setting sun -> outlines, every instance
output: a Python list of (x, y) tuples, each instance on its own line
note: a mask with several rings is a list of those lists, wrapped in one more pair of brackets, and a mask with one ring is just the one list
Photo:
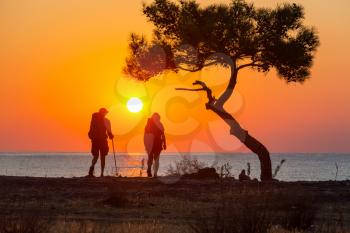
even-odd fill
[(134, 113), (139, 112), (142, 110), (143, 106), (143, 104), (141, 100), (140, 99), (136, 97), (133, 97), (129, 99), (127, 103), (127, 107), (129, 111)]

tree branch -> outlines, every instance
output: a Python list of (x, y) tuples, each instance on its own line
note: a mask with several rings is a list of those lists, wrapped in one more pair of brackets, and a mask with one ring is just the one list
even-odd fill
[(185, 71), (192, 72), (196, 72), (202, 70), (203, 67), (206, 67), (217, 64), (217, 63), (218, 62), (215, 61), (205, 64), (204, 65), (199, 67), (195, 69), (190, 69), (182, 67), (179, 65), (177, 65), (177, 69), (178, 68)]
[(175, 90), (179, 90), (190, 91), (203, 91), (206, 89), (200, 88), (196, 88), (198, 89), (192, 88), (175, 88)]
[(209, 63), (203, 65), (203, 67), (206, 67), (217, 64), (217, 61), (213, 61)]
[(207, 86), (203, 81), (196, 80), (193, 84), (194, 85), (200, 85), (205, 92), (206, 90), (208, 101), (208, 103), (206, 105), (207, 109), (213, 108), (211, 107), (215, 104), (216, 100), (214, 96), (212, 94), (212, 90), (209, 88)]
[(221, 94), (216, 103), (216, 107), (219, 108), (223, 109), (223, 106), (230, 97), (232, 94), (237, 82), (237, 74), (238, 70), (236, 70), (236, 62), (234, 62), (231, 66), (231, 76), (228, 84), (224, 92)]
[(261, 64), (256, 64), (255, 62), (251, 62), (251, 63), (244, 64), (238, 67), (237, 70), (237, 71), (246, 67), (263, 67), (263, 65)]
[(192, 72), (196, 72), (201, 70), (203, 68), (189, 69), (185, 68), (178, 65), (177, 67), (176, 65), (177, 68), (185, 71)]
[(207, 94), (208, 101), (205, 108), (214, 110), (213, 107), (216, 101), (215, 97), (212, 95), (212, 91), (204, 82), (197, 80), (192, 84), (194, 85), (198, 85), (202, 87), (200, 88), (175, 88), (175, 90), (193, 91), (205, 91)]
[(256, 61), (253, 61), (253, 62), (245, 64), (242, 65), (237, 67), (235, 61), (231, 67), (231, 76), (228, 84), (225, 90), (218, 99), (215, 104), (217, 109), (223, 109), (223, 106), (226, 102), (231, 96), (237, 83), (237, 79), (238, 71), (246, 67), (255, 67), (253, 66), (259, 67), (263, 67), (263, 65), (261, 64), (257, 64)]
[(192, 84), (201, 86), (201, 88), (176, 88), (176, 90), (195, 91), (206, 91), (207, 95), (208, 101), (206, 104), (206, 108), (213, 111), (214, 112), (227, 123), (230, 127), (230, 132), (231, 134), (236, 136), (237, 138), (243, 142), (245, 141), (247, 135), (247, 131), (243, 129), (230, 113), (229, 113), (222, 108), (222, 106), (218, 106), (216, 103), (217, 101), (213, 95), (212, 94), (212, 90), (209, 88), (207, 86), (204, 82), (197, 80)]

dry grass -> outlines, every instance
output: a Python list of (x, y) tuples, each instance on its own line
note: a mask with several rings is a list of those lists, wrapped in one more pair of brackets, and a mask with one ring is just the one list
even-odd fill
[(108, 196), (104, 201), (104, 203), (117, 208), (121, 207), (125, 207), (127, 205), (131, 202), (129, 199), (127, 194), (125, 190), (117, 186), (108, 185)]
[(341, 213), (334, 213), (339, 216), (335, 219), (324, 219), (316, 223), (317, 215), (319, 211), (319, 204), (313, 195), (307, 193), (291, 194), (270, 190), (246, 190), (239, 195), (225, 194), (216, 200), (221, 200), (217, 207), (206, 212), (200, 211), (195, 216), (195, 222), (190, 224), (191, 229), (196, 233), (257, 233), (308, 232), (315, 232), (326, 233), (337, 232), (342, 233), (349, 232), (344, 226), (343, 218)]
[(243, 222), (246, 224), (250, 223), (254, 225), (250, 226), (246, 225), (245, 226), (239, 225), (242, 223), (239, 218), (235, 221), (231, 221), (208, 227), (206, 219), (202, 219), (201, 226), (197, 225), (188, 225), (180, 223), (176, 224), (171, 224), (155, 220), (143, 220), (138, 222), (120, 223), (103, 222), (79, 221), (68, 222), (62, 221), (33, 221), (32, 217), (26, 216), (28, 217), (19, 218), (3, 221), (0, 222), (0, 232), (3, 233), (164, 233), (205, 233), (238, 233), (242, 232), (246, 233), (255, 232), (278, 233), (350, 233), (350, 231), (336, 225), (328, 223), (316, 228), (308, 230), (296, 230), (298, 229), (289, 230), (277, 225), (259, 225), (259, 219), (254, 219), (258, 222), (246, 222), (247, 218)]
[[(310, 199), (304, 199), (309, 203), (300, 205), (302, 199), (289, 200), (290, 206), (285, 203), (278, 205), (274, 204), (275, 195), (281, 195), (276, 193), (264, 192), (257, 193), (247, 192), (242, 195), (231, 195), (225, 196), (216, 206), (214, 211), (208, 203), (199, 206), (198, 211), (190, 217), (190, 212), (184, 213), (190, 221), (187, 222), (180, 219), (176, 221), (168, 222), (165, 218), (160, 218), (155, 220), (141, 217), (136, 221), (125, 222), (77, 220), (70, 220), (59, 218), (52, 220), (46, 218), (40, 212), (34, 212), (18, 215), (10, 215), (0, 219), (0, 233), (112, 233), (160, 233), (164, 232), (199, 233), (350, 233), (350, 231), (344, 227), (342, 214), (339, 212), (337, 218), (325, 219), (322, 220), (322, 224), (316, 225), (314, 223), (316, 212), (307, 210), (311, 205)], [(166, 203), (160, 203), (161, 206), (168, 204), (168, 209), (163, 209), (163, 211), (170, 211), (177, 208), (184, 210), (187, 204), (187, 208), (195, 209), (196, 207), (188, 202), (183, 202), (181, 207), (176, 199), (168, 199)], [(302, 217), (296, 216), (306, 209), (306, 212)], [(302, 209), (289, 208), (297, 205), (302, 206)], [(283, 196), (280, 201), (286, 201)]]
[(34, 213), (29, 213), (27, 214), (23, 214), (19, 216), (6, 216), (1, 218), (0, 221), (0, 233), (45, 233), (49, 231), (51, 226), (51, 222), (49, 220), (41, 218), (40, 216)]
[(30, 178), (30, 182), (25, 182), (19, 178), (5, 178), (10, 181), (5, 186), (9, 188), (4, 192), (0, 191), (0, 233), (80, 232), (84, 233), (93, 232), (99, 233), (120, 232), (145, 232), (218, 233), (317, 233), (349, 233), (349, 191), (350, 182), (275, 183), (241, 182), (223, 176), (219, 179), (202, 180), (198, 179), (183, 179), (173, 184), (166, 184), (156, 179), (112, 179), (108, 178), (100, 179), (71, 179), (63, 180), (53, 179), (45, 183), (40, 179)]

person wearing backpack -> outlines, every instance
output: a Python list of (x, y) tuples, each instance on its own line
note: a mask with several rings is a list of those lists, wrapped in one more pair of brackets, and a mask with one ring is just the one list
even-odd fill
[(99, 157), (101, 162), (101, 177), (105, 176), (104, 175), (105, 162), (105, 158), (108, 154), (109, 150), (107, 138), (113, 139), (114, 137), (111, 130), (111, 125), (110, 121), (105, 117), (108, 113), (107, 108), (100, 108), (98, 112), (93, 113), (91, 118), (90, 129), (88, 133), (88, 137), (90, 138), (91, 142), (91, 152), (93, 156), (92, 163), (89, 169), (88, 177), (94, 177), (94, 167)]
[(159, 162), (160, 154), (163, 149), (166, 150), (166, 141), (164, 131), (164, 127), (162, 123), (160, 121), (160, 115), (157, 113), (153, 113), (153, 115), (148, 120), (145, 128), (144, 135), (144, 143), (146, 151), (148, 155), (147, 170), (147, 175), (148, 177), (152, 177), (152, 173), (151, 171), (153, 162), (154, 162), (153, 169), (153, 177), (157, 177), (157, 173), (159, 168)]

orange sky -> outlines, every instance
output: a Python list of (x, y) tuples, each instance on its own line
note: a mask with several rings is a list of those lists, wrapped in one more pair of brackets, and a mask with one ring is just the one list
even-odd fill
[[(117, 146), (120, 151), (136, 152), (143, 151), (142, 140), (143, 127), (148, 114), (153, 111), (160, 112), (166, 129), (170, 150), (181, 151), (246, 151), (235, 139), (229, 136), (226, 126), (212, 113), (204, 109), (205, 98), (204, 94), (176, 92), (173, 87), (187, 86), (196, 78), (207, 79), (217, 75), (218, 82), (210, 79), (216, 93), (221, 91), (220, 85), (227, 80), (227, 71), (213, 67), (196, 74), (165, 75), (162, 80), (153, 81), (144, 85), (125, 78), (121, 72), (127, 49), (128, 36), (132, 31), (150, 35), (152, 27), (141, 13), (142, 1), (136, 0), (127, 1), (105, 0), (48, 1), (2, 0), (0, 4), (0, 137), (0, 151), (89, 151), (89, 142), (87, 135), (91, 114), (103, 105), (111, 110), (109, 116), (117, 137)], [(241, 73), (236, 94), (226, 106), (250, 133), (260, 139), (273, 152), (350, 152), (350, 72), (349, 47), (350, 35), (350, 0), (333, 0), (331, 6), (328, 0), (298, 0), (305, 8), (308, 25), (314, 25), (318, 30), (321, 42), (312, 71), (312, 78), (303, 84), (287, 84), (276, 77), (274, 72), (264, 75), (249, 71)], [(125, 101), (131, 96), (139, 96), (145, 103), (145, 110), (138, 114), (126, 112)], [(256, 6), (274, 6), (279, 0), (255, 0)], [(203, 5), (219, 1), (199, 0)]]

